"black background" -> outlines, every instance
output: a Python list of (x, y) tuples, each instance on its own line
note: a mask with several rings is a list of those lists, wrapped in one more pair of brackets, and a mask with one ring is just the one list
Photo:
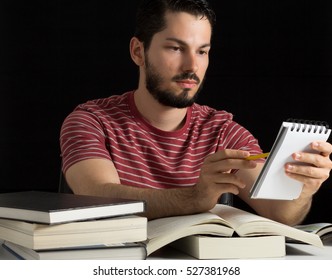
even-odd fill
[[(114, 1), (50, 1), (21, 1), (9, 0), (0, 2), (0, 79), (1, 101), (0, 118), (1, 192), (19, 191), (31, 189), (57, 191), (60, 168), (59, 132), (63, 120), (76, 105), (87, 100), (121, 93), (136, 88), (139, 72), (129, 56), (129, 41), (133, 33), (135, 12), (138, 1), (130, 0)], [(282, 121), (289, 117), (327, 121), (332, 125), (331, 107), (332, 95), (332, 2), (328, 0), (322, 1), (290, 1), (210, 0), (211, 5), (216, 9), (217, 24), (215, 28), (207, 78), (199, 103), (232, 112), (236, 121), (248, 128), (259, 140), (264, 151), (268, 151), (272, 145)], [(330, 178), (315, 197), (312, 210), (306, 221), (332, 221), (332, 187)]]

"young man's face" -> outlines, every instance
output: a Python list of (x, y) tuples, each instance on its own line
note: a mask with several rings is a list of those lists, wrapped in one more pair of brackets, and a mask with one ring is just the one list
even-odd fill
[(179, 108), (184, 108), (190, 106), (196, 100), (197, 94), (202, 84), (208, 65), (209, 59), (208, 54), (210, 49), (211, 31), (211, 27), (210, 23), (206, 18), (196, 17), (186, 13), (166, 13), (167, 28), (153, 36), (150, 46), (146, 54), (145, 61), (146, 86), (149, 92), (163, 105)]

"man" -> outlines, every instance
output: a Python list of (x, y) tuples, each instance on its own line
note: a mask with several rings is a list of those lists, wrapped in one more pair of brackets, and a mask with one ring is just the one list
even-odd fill
[[(293, 157), (300, 164), (287, 164), (284, 169), (288, 176), (303, 183), (302, 195), (294, 201), (250, 200), (248, 194), (263, 165), (263, 161), (248, 161), (245, 157), (262, 152), (256, 139), (244, 128), (232, 120), (232, 115), (224, 111), (218, 111), (208, 107), (198, 105), (195, 101), (203, 82), (208, 65), (214, 14), (205, 0), (154, 0), (143, 2), (138, 11), (136, 32), (130, 43), (131, 58), (139, 68), (139, 82), (136, 90), (117, 96), (91, 101), (79, 106), (66, 118), (61, 131), (61, 146), (63, 161), (63, 169), (67, 182), (75, 193), (80, 194), (142, 199), (147, 202), (147, 218), (152, 219), (167, 216), (197, 213), (209, 210), (217, 203), (220, 196), (225, 193), (237, 195), (261, 215), (290, 225), (298, 223), (304, 218), (310, 209), (312, 197), (328, 177), (332, 164), (329, 158), (332, 148), (329, 143), (316, 142), (311, 145), (319, 154), (294, 152)], [(310, 165), (303, 166), (303, 162)]]

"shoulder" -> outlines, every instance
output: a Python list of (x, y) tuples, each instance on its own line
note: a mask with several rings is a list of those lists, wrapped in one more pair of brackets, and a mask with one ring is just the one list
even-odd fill
[(79, 117), (84, 118), (96, 118), (98, 119), (106, 117), (110, 117), (113, 115), (118, 113), (127, 114), (129, 110), (128, 101), (128, 96), (130, 95), (130, 91), (121, 95), (113, 95), (109, 97), (91, 100), (84, 103), (78, 105), (67, 117), (67, 119), (79, 116)]
[(109, 125), (112, 121), (120, 119), (124, 117), (128, 119), (129, 114), (128, 97), (130, 95), (130, 91), (121, 95), (113, 95), (109, 97), (92, 100), (88, 101), (77, 106), (71, 113), (67, 115), (62, 125), (62, 129), (66, 128), (81, 127), (89, 127), (100, 130), (100, 126)]
[(230, 113), (224, 110), (218, 110), (205, 105), (200, 105), (196, 103), (192, 106), (192, 116), (195, 121), (201, 123), (206, 124), (208, 123), (221, 124), (225, 125), (230, 123), (233, 122), (233, 114)]
[(193, 126), (207, 134), (215, 133), (215, 137), (219, 138), (222, 147), (225, 148), (244, 149), (252, 151), (259, 148), (258, 141), (252, 134), (249, 130), (237, 122), (233, 118), (233, 114), (228, 112), (224, 110), (217, 110), (210, 107), (202, 105), (194, 104), (192, 111), (194, 125)]
[(128, 107), (128, 99), (131, 92), (127, 92), (121, 95), (113, 95), (109, 97), (91, 100), (81, 104), (76, 107), (74, 111), (84, 110), (94, 112), (94, 111), (107, 110), (116, 109), (120, 110), (124, 108)]

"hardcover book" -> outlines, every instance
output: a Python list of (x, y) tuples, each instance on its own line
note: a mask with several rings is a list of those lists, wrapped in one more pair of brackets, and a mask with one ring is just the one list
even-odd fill
[(113, 198), (90, 196), (70, 194), (66, 193), (58, 193), (33, 191), (24, 192), (4, 193), (0, 194), (0, 218), (6, 218), (39, 223), (52, 224), (86, 220), (90, 219), (105, 218), (140, 213), (145, 212), (145, 202), (134, 200)]

